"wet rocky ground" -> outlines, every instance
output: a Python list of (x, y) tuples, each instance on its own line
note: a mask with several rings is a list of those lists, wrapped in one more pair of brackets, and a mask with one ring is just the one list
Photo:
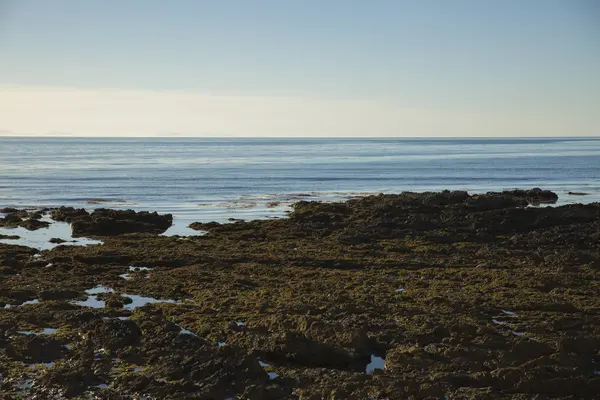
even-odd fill
[(600, 399), (600, 204), (547, 207), (542, 203), (556, 201), (555, 194), (534, 189), (472, 196), (464, 192), (452, 192), (369, 196), (340, 203), (298, 202), (287, 219), (227, 223), (193, 223), (199, 235), (186, 237), (158, 235), (171, 225), (171, 216), (100, 209), (92, 213), (70, 208), (36, 211), (3, 209), (0, 225), (41, 231), (59, 223), (70, 223), (77, 242), (57, 240), (45, 250), (12, 244), (5, 237), (0, 245), (0, 399), (551, 399)]

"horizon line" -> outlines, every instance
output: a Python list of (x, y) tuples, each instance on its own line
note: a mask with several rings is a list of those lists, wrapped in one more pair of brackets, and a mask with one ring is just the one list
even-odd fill
[(91, 139), (101, 138), (122, 139), (150, 139), (154, 138), (169, 139), (355, 139), (359, 140), (370, 139), (469, 139), (570, 139), (586, 139), (595, 138), (600, 139), (600, 135), (564, 136), (234, 136), (230, 135), (216, 136), (171, 135), (96, 135), (46, 134), (14, 134), (6, 135), (0, 134), (0, 138), (68, 138)]

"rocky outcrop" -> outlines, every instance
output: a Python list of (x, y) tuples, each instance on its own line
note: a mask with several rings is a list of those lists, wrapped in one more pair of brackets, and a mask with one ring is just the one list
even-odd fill
[(172, 224), (172, 214), (167, 214), (161, 215), (155, 212), (151, 212), (127, 210), (97, 209), (90, 214), (76, 217), (70, 217), (74, 237), (75, 236), (111, 236), (132, 233), (147, 233), (160, 234), (167, 230)]
[(51, 218), (56, 221), (65, 222), (71, 222), (76, 219), (81, 217), (85, 217), (89, 215), (89, 214), (86, 210), (82, 208), (78, 209), (71, 207), (63, 207), (65, 206), (51, 210)]
[(29, 230), (35, 230), (48, 227), (49, 223), (45, 221), (40, 221), (40, 211), (35, 211), (19, 210), (12, 208), (5, 208), (0, 211), (6, 214), (3, 218), (0, 218), (0, 227), (14, 228), (19, 227), (23, 227)]
[[(136, 224), (147, 222), (128, 212), (99, 211), (95, 216), (103, 220), (88, 231), (106, 233), (101, 246), (61, 246), (41, 252), (23, 247), (0, 244), (0, 384), (5, 398), (225, 399), (497, 399), (516, 398), (596, 399), (600, 389), (600, 300), (597, 283), (600, 279), (600, 204), (537, 207), (529, 206), (553, 195), (535, 189), (474, 195), (458, 191), (371, 196), (339, 203), (299, 202), (288, 219), (193, 225), (209, 234), (182, 238), (150, 234), (119, 235), (126, 220)], [(71, 221), (93, 224), (94, 213), (74, 216)]]

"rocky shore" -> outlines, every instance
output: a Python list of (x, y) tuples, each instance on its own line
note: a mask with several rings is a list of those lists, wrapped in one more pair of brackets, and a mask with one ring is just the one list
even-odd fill
[(551, 192), (536, 189), (474, 195), (465, 192), (415, 193), (371, 196), (339, 203), (298, 201), (287, 219), (193, 224), (198, 236), (160, 236), (173, 223), (170, 215), (99, 209), (93, 212), (65, 207), (49, 210), (1, 210), (0, 226), (44, 230), (57, 223), (70, 223), (75, 241), (82, 237), (101, 240), (101, 244), (81, 246), (56, 240), (50, 250), (7, 244), (15, 238), (4, 239), (0, 247), (0, 399), (473, 399), (598, 399), (600, 392), (600, 203), (545, 207), (558, 198)]

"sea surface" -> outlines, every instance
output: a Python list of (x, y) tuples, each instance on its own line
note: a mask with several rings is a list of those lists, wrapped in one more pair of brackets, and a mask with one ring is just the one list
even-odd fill
[[(0, 137), (0, 206), (32, 207), (69, 205), (91, 209), (99, 206), (174, 213), (178, 230), (193, 221), (225, 221), (229, 218), (249, 219), (282, 217), (293, 202), (303, 199), (339, 200), (364, 194), (455, 189), (478, 193), (494, 190), (540, 187), (559, 193), (559, 204), (600, 201), (600, 138), (422, 139), (318, 139), (204, 138), (51, 138)], [(585, 192), (585, 196), (571, 195), (567, 192)]]

